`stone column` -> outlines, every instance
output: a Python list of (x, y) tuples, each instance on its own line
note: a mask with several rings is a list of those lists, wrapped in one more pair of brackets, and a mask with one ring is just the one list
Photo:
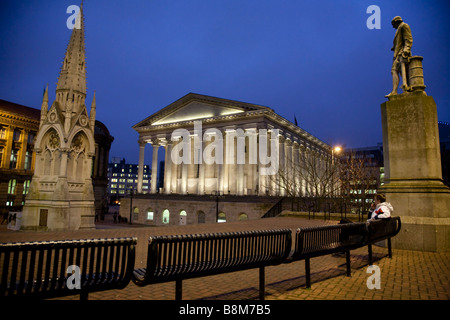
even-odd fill
[(228, 134), (226, 130), (224, 133), (223, 150), (223, 177), (223, 192), (224, 194), (228, 194), (229, 186), (229, 166), (227, 158), (228, 160), (229, 151), (227, 147)]
[(143, 177), (144, 165), (145, 151), (145, 147), (147, 142), (142, 140), (139, 140), (138, 142), (140, 147), (139, 151), (139, 155), (138, 174), (137, 193), (142, 193)]
[(165, 164), (164, 171), (165, 169), (164, 180), (164, 193), (166, 194), (170, 194), (171, 190), (172, 169), (172, 164), (171, 155), (173, 143), (172, 141), (168, 141), (166, 145), (165, 146)]
[(300, 174), (299, 170), (300, 168), (300, 164), (299, 159), (300, 161), (299, 154), (299, 145), (297, 141), (293, 141), (292, 152), (292, 158), (293, 156), (292, 163), (292, 170), (293, 180), (294, 196), (300, 196), (301, 192), (300, 187), (301, 189), (300, 182)]
[[(205, 193), (205, 163), (202, 158), (201, 160), (199, 159), (201, 162), (198, 167), (199, 172), (198, 175), (198, 184), (197, 193), (200, 195), (204, 195)], [(201, 145), (202, 151), (201, 155), (203, 155), (203, 151), (205, 147), (205, 141), (202, 139)]]
[(293, 144), (292, 140), (288, 138), (285, 143), (285, 153), (286, 151), (285, 160), (285, 171), (286, 175), (285, 184), (285, 192), (283, 195), (293, 196), (295, 188), (293, 172)]
[(157, 193), (157, 182), (158, 162), (158, 152), (159, 144), (157, 140), (156, 139), (151, 142), (153, 149), (152, 161), (151, 180), (151, 193)]
[(277, 191), (276, 195), (279, 196), (284, 196), (286, 193), (285, 187), (286, 188), (285, 182), (286, 176), (286, 157), (285, 159), (286, 154), (285, 150), (286, 146), (286, 140), (284, 136), (280, 135), (279, 138), (280, 147), (279, 158), (279, 174), (277, 174)]
[[(261, 128), (258, 133), (258, 165), (257, 163), (258, 169), (258, 184), (259, 188), (258, 193), (261, 197), (262, 196), (266, 195), (267, 185), (267, 179), (266, 181), (267, 176), (261, 174), (262, 170), (263, 167), (264, 169), (264, 165), (262, 164), (262, 160), (260, 156), (260, 151), (262, 147), (261, 143), (265, 143), (266, 144), (266, 148), (268, 148), (269, 144), (267, 143), (268, 139), (268, 135), (266, 130), (261, 132)], [(261, 141), (264, 140), (265, 138), (265, 141)]]

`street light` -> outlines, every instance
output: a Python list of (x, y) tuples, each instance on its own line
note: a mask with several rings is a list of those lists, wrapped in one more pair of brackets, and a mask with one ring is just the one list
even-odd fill
[(133, 196), (134, 190), (132, 185), (129, 190), (130, 198), (130, 212), (129, 223), (131, 226), (132, 222), (132, 211), (133, 205), (132, 207), (133, 201)]

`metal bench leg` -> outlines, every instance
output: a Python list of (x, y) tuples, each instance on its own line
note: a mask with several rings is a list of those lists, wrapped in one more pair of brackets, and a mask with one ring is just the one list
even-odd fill
[(176, 300), (182, 300), (182, 280), (180, 279), (181, 280), (176, 280), (175, 297)]
[(310, 258), (306, 258), (305, 260), (305, 264), (306, 282), (306, 288), (311, 288), (311, 284), (310, 267)]
[(372, 249), (372, 245), (370, 244), (368, 244), (368, 249), (369, 261), (369, 265), (373, 265)]
[(391, 242), (391, 238), (386, 239), (388, 240), (388, 252), (389, 258), (392, 258), (392, 249)]
[(351, 276), (350, 259), (350, 252), (348, 249), (346, 252), (346, 262), (347, 274), (345, 274), (349, 277)]
[(259, 298), (260, 300), (264, 300), (265, 298), (265, 271), (264, 267), (260, 267), (259, 274), (260, 287), (259, 290)]
[(88, 291), (86, 291), (82, 290), (80, 294), (80, 300), (87, 301), (88, 299), (88, 293), (89, 295)]

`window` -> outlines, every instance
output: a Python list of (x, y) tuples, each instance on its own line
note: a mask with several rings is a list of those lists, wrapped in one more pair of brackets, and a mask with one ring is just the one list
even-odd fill
[(2, 147), (0, 147), (0, 167), (1, 167), (3, 162), (3, 158), (4, 148)]
[(218, 215), (218, 221), (216, 222), (221, 223), (227, 222), (226, 221), (226, 217), (225, 213), (221, 212)]
[(0, 127), (0, 139), (6, 139), (6, 128), (4, 127)]
[(13, 149), (11, 152), (10, 163), (10, 169), (15, 169), (17, 165), (17, 159), (18, 151), (17, 149)]
[(24, 167), (25, 170), (30, 170), (31, 168), (32, 157), (32, 153), (30, 151), (26, 151)]
[(16, 188), (16, 179), (11, 179), (10, 181), (9, 179), (8, 188), (8, 194), (15, 194)]
[(139, 219), (139, 208), (135, 207), (133, 210), (133, 221), (138, 221)]
[(148, 210), (147, 208), (147, 220), (153, 220), (154, 216), (154, 214), (153, 210), (149, 208)]
[(198, 214), (198, 224), (204, 224), (206, 221), (205, 213), (203, 211), (199, 211)]
[(163, 212), (162, 219), (163, 224), (169, 224), (170, 215), (169, 210), (165, 209)]
[(34, 141), (34, 137), (35, 139), (36, 133), (34, 132), (30, 132), (28, 135), (27, 142), (28, 144), (32, 144)]
[(13, 135), (13, 141), (20, 141), (21, 133), (22, 132), (18, 129), (15, 129)]
[(240, 213), (239, 216), (239, 220), (241, 221), (248, 220), (248, 215), (245, 213)]
[(28, 194), (30, 183), (32, 181), (28, 180), (26, 180), (24, 181), (23, 190), (23, 194), (26, 195)]

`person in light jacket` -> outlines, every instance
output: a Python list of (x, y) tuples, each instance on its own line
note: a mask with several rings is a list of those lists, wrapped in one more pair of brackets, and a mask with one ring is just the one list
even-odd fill
[(369, 211), (369, 215), (368, 220), (387, 219), (391, 217), (391, 214), (394, 210), (393, 206), (388, 202), (386, 202), (386, 198), (385, 195), (381, 194), (376, 194), (374, 198), (374, 202), (373, 202)]

